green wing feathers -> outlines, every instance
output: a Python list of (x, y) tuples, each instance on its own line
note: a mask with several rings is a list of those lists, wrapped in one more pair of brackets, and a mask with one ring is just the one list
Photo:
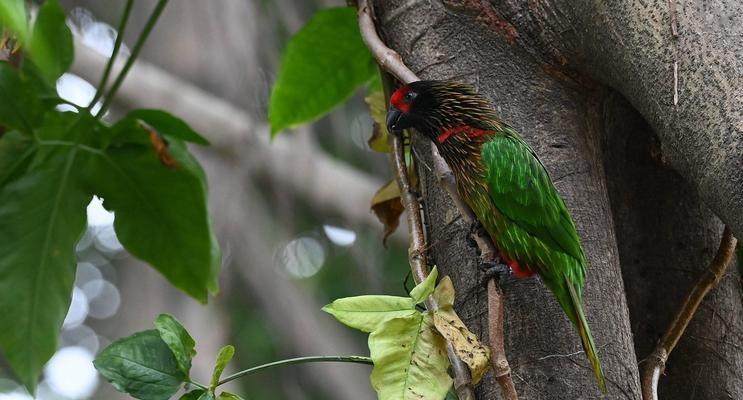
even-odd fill
[(575, 226), (562, 199), (557, 192), (545, 168), (531, 148), (512, 129), (505, 127), (482, 146), (481, 157), (485, 168), (489, 199), (491, 210), (480, 212), (475, 210), (501, 251), (540, 275), (577, 329), (600, 388), (605, 392), (605, 383), (603, 373), (582, 307), (582, 294), (587, 264)]
[[(545, 168), (529, 145), (514, 133), (496, 134), (490, 141), (483, 145), (482, 159), (486, 167), (489, 192), (492, 202), (502, 214), (529, 234), (533, 235), (556, 251), (566, 253), (585, 265), (585, 259), (575, 227), (562, 198), (558, 194)], [(579, 287), (583, 283), (581, 277)]]

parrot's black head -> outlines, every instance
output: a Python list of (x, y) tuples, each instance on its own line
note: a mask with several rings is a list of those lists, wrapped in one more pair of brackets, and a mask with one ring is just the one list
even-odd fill
[(473, 88), (467, 84), (451, 81), (430, 81), (417, 81), (401, 87), (394, 92), (390, 100), (390, 107), (386, 117), (387, 126), (390, 131), (399, 131), (404, 129), (413, 128), (433, 139), (444, 130), (461, 125), (478, 126), (484, 121), (494, 117), (493, 108), (489, 101), (475, 92)]

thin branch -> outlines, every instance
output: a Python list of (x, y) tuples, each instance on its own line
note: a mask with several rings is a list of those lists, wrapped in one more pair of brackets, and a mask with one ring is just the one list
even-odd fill
[[(168, 2), (168, 0), (159, 0), (147, 21), (135, 44), (125, 65), (117, 77), (107, 95), (106, 98), (96, 116), (97, 117), (103, 116), (111, 104), (116, 93), (123, 82), (129, 70), (136, 60), (141, 50)], [(116, 60), (109, 62), (112, 64)]]
[(218, 382), (217, 386), (220, 386), (226, 383), (247, 375), (264, 370), (280, 366), (306, 363), (323, 362), (336, 362), (353, 363), (373, 365), (371, 358), (364, 356), (307, 356), (277, 361), (250, 368), (236, 373), (224, 378)]
[[(400, 187), (402, 201), (407, 213), (411, 239), (410, 262), (414, 277), (419, 282), (427, 276), (427, 267), (425, 261), (425, 241), (418, 198), (410, 189), (404, 158), (402, 139), (396, 135), (390, 135), (392, 158), (396, 178)], [(492, 364), (496, 375), (496, 379), (506, 400), (517, 400), (518, 396), (515, 390), (504, 348), (503, 316), (504, 312), (502, 291), (498, 287), (497, 282), (493, 279), (488, 282), (489, 332)], [(399, 54), (385, 45), (377, 33), (368, 0), (360, 0), (358, 6), (359, 24), (363, 40), (381, 67), (403, 82), (408, 83), (419, 80), (418, 76), (404, 64)], [(458, 209), (464, 221), (470, 224), (477, 220), (475, 214), (458, 194), (453, 174), (433, 143), (431, 147), (435, 173), (441, 186), (447, 192)], [(456, 354), (451, 343), (447, 343), (448, 354), (455, 374), (455, 388), (460, 399), (469, 399), (474, 397), (470, 383), (470, 372), (467, 367)], [(480, 249), (483, 261), (493, 261), (498, 253), (490, 237), (486, 233), (480, 232), (474, 238)], [(429, 304), (429, 309), (435, 309), (437, 304)]]
[(134, 0), (127, 0), (124, 10), (117, 29), (117, 34), (112, 52), (104, 71), (94, 97), (88, 105), (88, 109), (92, 109), (104, 93), (111, 71), (116, 60), (123, 41), (124, 32), (132, 9)]
[(711, 289), (717, 286), (724, 275), (734, 255), (737, 241), (733, 236), (730, 228), (726, 226), (723, 233), (720, 245), (714, 258), (709, 265), (707, 269), (694, 286), (677, 313), (663, 337), (652, 353), (648, 357), (642, 380), (643, 400), (658, 400), (657, 389), (660, 375), (664, 372), (667, 360), (674, 349), (703, 299)]

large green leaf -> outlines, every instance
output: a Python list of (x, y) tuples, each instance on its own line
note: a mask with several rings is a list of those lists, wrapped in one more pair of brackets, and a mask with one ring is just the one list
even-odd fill
[(178, 367), (185, 376), (189, 376), (192, 360), (196, 353), (194, 340), (187, 331), (173, 316), (166, 314), (161, 314), (154, 322), (155, 327), (159, 333), (162, 340), (166, 343), (173, 353), (177, 361)]
[(452, 380), (447, 371), (449, 363), (443, 338), (437, 334), (430, 314), (417, 313), (416, 315), (396, 318), (387, 321), (377, 330), (370, 334), (368, 343), (374, 366), (371, 376), (371, 382), (380, 400), (443, 400), (452, 384)]
[(372, 78), (375, 72), (375, 66), (371, 55), (361, 39), (355, 8), (342, 7), (325, 9), (317, 12), (305, 26), (291, 39), (284, 53), (277, 79), (272, 90), (269, 108), (269, 118), (272, 136), (286, 128), (314, 120), (331, 110), (335, 106), (347, 99), (358, 87)]
[(37, 148), (30, 137), (22, 134), (17, 131), (10, 131), (0, 137), (0, 189), (7, 182), (25, 171), (29, 164)]
[(57, 0), (46, 0), (39, 10), (33, 29), (30, 46), (31, 57), (34, 63), (40, 70), (46, 81), (53, 84), (63, 73), (67, 71), (72, 63), (74, 54), (72, 34), (66, 23), (64, 11)]
[(96, 368), (117, 390), (127, 393), (136, 398), (144, 400), (162, 400), (169, 399), (185, 381), (186, 377), (178, 367), (175, 357), (168, 346), (161, 338), (157, 330), (146, 330), (121, 339), (108, 346), (96, 357), (94, 364)]
[(398, 317), (411, 316), (419, 313), (415, 307), (415, 303), (410, 297), (404, 297), (381, 295), (365, 295), (338, 299), (322, 308), (322, 310), (332, 315), (340, 322), (350, 327), (366, 332), (371, 332), (376, 330), (387, 320)]
[(185, 141), (203, 145), (209, 145), (208, 141), (195, 131), (184, 121), (162, 110), (150, 109), (136, 109), (127, 114), (127, 118), (143, 121), (152, 127), (160, 134), (170, 138), (176, 138)]
[[(160, 272), (174, 285), (202, 302), (206, 302), (209, 291), (216, 292), (217, 286), (216, 279), (220, 263), (219, 249), (212, 231), (207, 209), (205, 177), (200, 167), (181, 141), (172, 139), (168, 150), (176, 165), (171, 167), (163, 165), (153, 147), (134, 143), (108, 147), (99, 160), (99, 166), (92, 172), (97, 192), (104, 200), (104, 206), (116, 213), (114, 225), (119, 240), (130, 253), (147, 262)], [(142, 132), (133, 132), (134, 136)]]
[(0, 25), (8, 29), (16, 35), (21, 42), (26, 42), (29, 33), (28, 20), (26, 12), (24, 0), (2, 0), (0, 3)]
[[(0, 294), (0, 310), (5, 326), (0, 331), (0, 346), (17, 375), (31, 391), (43, 366), (55, 351), (57, 336), (70, 302), (76, 265), (75, 244), (84, 231), (86, 224), (85, 208), (93, 195), (84, 186), (81, 174), (90, 168), (90, 155), (76, 147), (44, 145), (38, 148), (24, 173), (13, 177), (0, 188)], [(40, 137), (57, 136), (66, 129), (69, 116), (61, 116), (47, 119), (38, 133)]]
[(39, 125), (41, 115), (43, 111), (42, 103), (38, 97), (38, 93), (34, 84), (17, 70), (7, 63), (0, 61), (0, 125), (18, 129), (30, 135), (33, 129)]

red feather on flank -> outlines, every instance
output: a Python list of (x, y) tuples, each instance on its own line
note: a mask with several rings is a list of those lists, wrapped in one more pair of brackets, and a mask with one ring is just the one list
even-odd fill
[(451, 136), (459, 134), (464, 132), (468, 137), (473, 139), (484, 135), (490, 132), (487, 130), (475, 128), (467, 125), (462, 125), (456, 127), (448, 128), (437, 137), (438, 143), (443, 143), (451, 137)]
[(391, 97), (390, 101), (391, 105), (401, 111), (406, 113), (410, 111), (410, 104), (406, 103), (404, 100), (405, 95), (410, 91), (410, 87), (406, 85), (401, 87), (395, 91)]
[(502, 260), (506, 262), (506, 263), (511, 269), (513, 273), (517, 278), (522, 279), (530, 277), (535, 273), (527, 266), (521, 266), (517, 261), (512, 259), (502, 252), (500, 252), (500, 256)]

